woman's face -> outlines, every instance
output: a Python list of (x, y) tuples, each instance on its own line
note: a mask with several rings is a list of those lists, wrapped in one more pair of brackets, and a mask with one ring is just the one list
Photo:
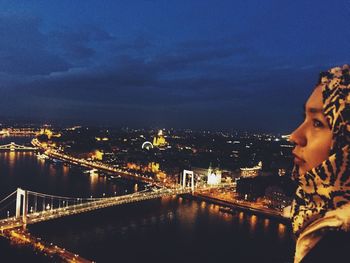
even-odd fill
[(319, 85), (313, 92), (309, 98), (305, 106), (305, 118), (303, 122), (290, 136), (290, 141), (294, 142), (296, 145), (293, 151), (294, 159), (294, 163), (299, 166), (299, 174), (303, 175), (308, 171), (320, 164), (329, 157), (330, 150), (332, 146), (332, 133), (328, 125), (325, 117), (323, 113), (322, 89)]

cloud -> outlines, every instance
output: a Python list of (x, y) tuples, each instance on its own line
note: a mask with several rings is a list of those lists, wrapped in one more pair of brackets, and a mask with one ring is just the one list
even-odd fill
[(0, 73), (25, 76), (48, 75), (55, 72), (65, 72), (72, 68), (79, 66), (80, 62), (91, 58), (97, 55), (103, 49), (103, 45), (115, 40), (113, 36), (106, 31), (94, 25), (89, 25), (81, 26), (77, 29), (63, 28), (45, 33), (41, 30), (42, 22), (40, 18), (29, 16), (15, 16), (0, 16)]
[(149, 48), (153, 46), (153, 45), (150, 40), (143, 36), (139, 36), (134, 39), (128, 42), (120, 43), (116, 43), (113, 48), (114, 48), (114, 50), (118, 52), (125, 51), (141, 51), (147, 48)]
[[(145, 58), (135, 58), (127, 55), (114, 57), (112, 63), (87, 68), (73, 69), (61, 74), (53, 74), (43, 77), (39, 77), (28, 83), (19, 85), (15, 88), (19, 91), (24, 90), (29, 90), (31, 95), (43, 98), (58, 97), (63, 99), (67, 97), (78, 102), (84, 101), (89, 102), (122, 103), (131, 105), (143, 104), (152, 107), (167, 105), (181, 105), (195, 101), (204, 103), (212, 99), (219, 100), (236, 99), (246, 97), (249, 90), (240, 89), (241, 80), (236, 78), (240, 76), (223, 76), (212, 74), (208, 76), (205, 70), (199, 74), (191, 74), (192, 65), (197, 64), (213, 63), (218, 60), (230, 57), (237, 51), (231, 50), (207, 50), (199, 53), (196, 51), (181, 55), (159, 55), (150, 60)], [(187, 76), (175, 74), (182, 72), (185, 68), (188, 72)], [(170, 79), (165, 75), (169, 76), (169, 72), (174, 76)], [(197, 66), (197, 70), (201, 72), (201, 66)]]
[(81, 60), (90, 58), (94, 56), (99, 43), (109, 42), (114, 40), (114, 37), (106, 31), (96, 26), (92, 25), (87, 25), (77, 29), (73, 30), (69, 28), (64, 28), (50, 32), (48, 36), (50, 40), (50, 45), (55, 48), (64, 56), (70, 59), (76, 59)]
[(163, 69), (171, 70), (180, 69), (192, 65), (196, 63), (207, 63), (225, 59), (229, 58), (235, 54), (236, 54), (235, 50), (227, 49), (222, 49), (220, 50), (216, 50), (198, 51), (183, 53), (164, 54), (160, 56), (155, 59), (154, 63), (159, 64), (159, 67), (163, 67)]
[[(7, 113), (13, 105), (19, 105), (10, 112), (14, 115), (42, 118), (50, 120), (81, 120), (95, 122), (116, 122), (122, 125), (166, 123), (180, 126), (191, 125), (205, 125), (209, 122), (218, 127), (241, 126), (254, 127), (254, 122), (267, 129), (277, 125), (278, 120), (292, 120), (291, 108), (295, 107), (292, 101), (282, 98), (296, 96), (305, 99), (305, 90), (292, 88), (307, 86), (314, 68), (298, 67), (282, 58), (274, 60), (260, 54), (243, 41), (238, 42), (234, 39), (218, 39), (181, 42), (176, 45), (161, 47), (146, 37), (137, 37), (129, 41), (117, 39), (106, 31), (94, 26), (89, 26), (72, 29), (62, 28), (45, 34), (40, 31), (41, 20), (33, 18), (12, 18), (1, 18), (4, 23), (0, 26), (0, 55), (3, 60), (0, 70), (0, 110)], [(279, 127), (287, 127), (290, 123), (285, 122)]]
[(5, 73), (12, 74), (35, 75), (48, 74), (52, 72), (63, 71), (67, 70), (70, 66), (70, 63), (61, 58), (47, 49), (47, 37), (39, 31), (40, 20), (34, 17), (1, 16), (0, 19), (0, 72)]

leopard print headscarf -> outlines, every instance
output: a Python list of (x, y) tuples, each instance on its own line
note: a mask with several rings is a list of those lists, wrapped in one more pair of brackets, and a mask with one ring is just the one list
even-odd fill
[(293, 232), (298, 236), (305, 227), (315, 220), (324, 216), (327, 211), (333, 210), (338, 208), (345, 204), (350, 203), (350, 83), (349, 64), (342, 67), (336, 67), (331, 69), (326, 72), (321, 73), (319, 82), (317, 86), (321, 85), (322, 89), (323, 103), (323, 110), (329, 126), (333, 134), (333, 145), (328, 159), (302, 176), (298, 175), (298, 168), (296, 165), (293, 170), (293, 177), (298, 183), (295, 198), (292, 205), (292, 220)]

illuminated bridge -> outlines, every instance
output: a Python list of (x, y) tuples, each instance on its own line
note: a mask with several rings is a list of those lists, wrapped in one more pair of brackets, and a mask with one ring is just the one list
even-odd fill
[(0, 130), (0, 135), (10, 136), (14, 136), (18, 135), (23, 136), (23, 135), (34, 136), (38, 134), (38, 133), (39, 132), (32, 128), (8, 128)]
[(33, 151), (38, 149), (35, 147), (27, 146), (23, 145), (19, 145), (13, 142), (10, 143), (5, 145), (0, 145), (0, 151)]
[[(24, 226), (61, 217), (87, 212), (103, 208), (119, 205), (143, 201), (152, 199), (189, 193), (193, 192), (193, 187), (180, 187), (178, 188), (163, 188), (150, 190), (146, 190), (127, 195), (98, 198), (77, 198), (52, 195), (25, 190), (19, 188), (15, 191), (0, 201), (0, 215), (2, 219), (0, 219), (0, 230), (6, 230)], [(221, 184), (223, 185), (215, 186), (214, 188), (231, 186), (228, 184)], [(205, 187), (205, 189), (209, 189), (209, 187)]]

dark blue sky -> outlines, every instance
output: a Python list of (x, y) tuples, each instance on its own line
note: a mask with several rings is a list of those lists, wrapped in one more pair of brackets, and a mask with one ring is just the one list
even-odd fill
[(0, 1), (0, 116), (4, 119), (9, 118), (72, 123), (141, 127), (148, 126), (194, 128), (261, 130), (287, 133), (302, 119), (302, 107), (317, 79), (320, 71), (335, 65), (350, 63), (350, 0), (291, 1), (271, 0), (222, 0), (218, 1), (198, 0), (88, 1), (55, 0), (30, 1)]

